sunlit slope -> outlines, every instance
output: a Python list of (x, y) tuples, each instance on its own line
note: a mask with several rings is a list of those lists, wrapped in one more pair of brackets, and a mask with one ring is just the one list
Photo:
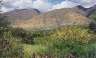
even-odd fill
[(83, 11), (77, 8), (66, 8), (62, 9), (59, 9), (47, 12), (48, 13), (41, 13), (37, 10), (33, 10), (29, 11), (30, 10), (25, 11), (27, 10), (22, 10), (14, 11), (10, 13), (9, 12), (7, 16), (9, 17), (9, 21), (12, 21), (10, 22), (14, 24), (11, 24), (14, 28), (15, 27), (26, 29), (43, 29), (41, 28), (46, 29), (47, 29), (63, 26), (72, 25), (76, 25), (89, 26), (92, 21), (90, 20), (92, 19), (90, 19), (85, 16), (84, 17)]
[(16, 22), (15, 26), (14, 24), (15, 27), (24, 28), (49, 28), (62, 26), (67, 25), (79, 25), (88, 26), (90, 24), (91, 20), (86, 17), (83, 15), (82, 15), (78, 12), (72, 9), (60, 9), (52, 11), (46, 13), (35, 16), (32, 18), (26, 21), (22, 20), (24, 21), (20, 21)]
[(27, 20), (31, 18), (40, 14), (39, 10), (35, 9), (19, 9), (21, 10), (17, 9), (9, 12), (7, 12), (2, 15), (6, 16), (7, 19), (12, 23), (14, 23), (19, 20)]

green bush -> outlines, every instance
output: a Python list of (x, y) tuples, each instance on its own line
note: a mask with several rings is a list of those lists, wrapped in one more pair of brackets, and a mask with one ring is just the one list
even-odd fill
[(15, 58), (13, 57), (17, 58), (21, 58), (23, 56), (20, 54), (24, 54), (22, 52), (22, 46), (21, 46), (19, 41), (16, 41), (18, 40), (14, 37), (13, 37), (11, 32), (9, 31), (5, 31), (4, 30), (3, 35), (0, 39), (0, 58), (7, 58), (5, 57), (10, 58)]
[(51, 54), (52, 56), (52, 54), (55, 55), (59, 55), (60, 56), (72, 54), (72, 55), (76, 54), (74, 55), (79, 56), (87, 53), (89, 53), (87, 52), (91, 50), (89, 45), (91, 44), (89, 43), (93, 42), (91, 41), (96, 39), (96, 38), (95, 34), (94, 34), (88, 31), (91, 31), (87, 28), (80, 27), (74, 26), (68, 26), (66, 27), (62, 27), (57, 29), (53, 29), (55, 30), (49, 32), (50, 35), (46, 36), (38, 37), (34, 39), (35, 44), (40, 44), (44, 46), (47, 46), (48, 48), (45, 53)]
[[(13, 33), (11, 29), (14, 29), (10, 27), (10, 21), (9, 23), (7, 19), (6, 18), (5, 20), (6, 16), (1, 16), (0, 14), (0, 58), (23, 58), (23, 54), (22, 49), (23, 51), (22, 46), (21, 44), (20, 46), (20, 41), (18, 41), (16, 37), (14, 37), (12, 33)], [(21, 56), (21, 54), (22, 54), (22, 55)]]
[(95, 12), (91, 14), (90, 18), (94, 19), (95, 21), (96, 19), (96, 10)]

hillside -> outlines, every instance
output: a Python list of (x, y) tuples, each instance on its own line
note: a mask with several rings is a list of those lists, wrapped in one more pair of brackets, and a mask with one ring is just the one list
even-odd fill
[(9, 21), (11, 21), (11, 23), (14, 23), (19, 20), (27, 20), (31, 18), (40, 14), (40, 11), (36, 9), (16, 9), (16, 10), (5, 13), (2, 15), (6, 16)]
[(46, 13), (39, 13), (41, 12), (36, 9), (26, 9), (16, 10), (9, 12), (3, 14), (6, 16), (7, 16), (7, 19), (12, 23), (10, 24), (14, 27), (17, 27), (27, 29), (42, 29), (40, 28), (48, 29), (62, 26), (69, 25), (76, 25), (89, 26), (90, 24), (91, 22), (92, 24), (92, 20), (88, 18), (85, 16), (85, 12), (81, 9), (77, 7), (73, 7), (75, 8), (68, 8), (58, 9), (51, 11), (50, 11)]
[(94, 6), (89, 8), (85, 8), (81, 6), (78, 6), (78, 8), (85, 12), (85, 16), (90, 17), (96, 10), (96, 5), (94, 5)]
[[(96, 17), (95, 13), (91, 15), (93, 16), (88, 17), (84, 14), (86, 14), (86, 12), (82, 10), (84, 8), (79, 9), (78, 7), (73, 7), (75, 8), (68, 8), (58, 9), (44, 13), (42, 13), (36, 9), (26, 9), (16, 10), (2, 14), (0, 14), (0, 58), (83, 58), (96, 58), (96, 25), (94, 20), (92, 19), (96, 19)], [(10, 28), (10, 23), (8, 22), (11, 22), (11, 26)]]
[(90, 23), (92, 21), (80, 13), (80, 11), (73, 8), (71, 9), (72, 8), (66, 9), (68, 8), (64, 9), (61, 9), (55, 10), (42, 14), (38, 15), (33, 17), (28, 20), (24, 21), (25, 20), (16, 22), (16, 25), (14, 25), (15, 27), (26, 28), (34, 28), (32, 29), (37, 28), (48, 28), (61, 26), (68, 25), (81, 25), (88, 26)]

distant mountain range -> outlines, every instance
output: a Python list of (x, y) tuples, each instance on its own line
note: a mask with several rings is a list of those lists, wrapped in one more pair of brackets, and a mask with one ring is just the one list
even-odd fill
[(92, 12), (95, 8), (94, 7), (87, 9), (84, 8), (80, 6), (76, 6), (78, 7), (71, 8), (67, 8), (59, 9), (47, 12), (48, 13), (41, 13), (39, 10), (35, 9), (26, 9), (16, 10), (2, 14), (8, 17), (6, 18), (13, 24), (10, 24), (14, 27), (24, 28), (25, 30), (25, 28), (28, 29), (28, 28), (31, 29), (32, 28), (33, 29), (38, 28), (36, 29), (46, 28), (44, 29), (51, 28), (67, 25), (76, 25), (89, 26), (91, 22), (92, 24), (93, 20), (90, 19), (86, 16), (88, 16), (92, 13), (89, 12)]

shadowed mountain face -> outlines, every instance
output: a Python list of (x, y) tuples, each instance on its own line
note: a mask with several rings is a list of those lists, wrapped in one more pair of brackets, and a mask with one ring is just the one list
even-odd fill
[(62, 9), (56, 10), (42, 14), (38, 15), (34, 17), (29, 20), (25, 21), (18, 21), (15, 26), (16, 27), (29, 28), (46, 28), (57, 27), (67, 25), (84, 25), (88, 26), (90, 22), (90, 20), (84, 16), (80, 14), (80, 11), (75, 9), (76, 8), (70, 9), (72, 8), (68, 9)]
[(27, 9), (29, 10), (25, 9), (21, 10), (16, 10), (5, 14), (9, 20), (10, 21), (14, 24), (10, 24), (14, 27), (17, 27), (27, 29), (41, 29), (42, 28), (47, 29), (63, 26), (72, 25), (76, 25), (89, 26), (92, 21), (88, 18), (85, 16), (83, 15), (85, 15), (84, 11), (83, 11), (80, 9), (76, 7), (72, 8), (67, 8), (54, 10), (49, 12), (40, 14), (40, 12), (38, 10), (34, 9)]
[(20, 10), (16, 10), (2, 14), (4, 15), (8, 18), (7, 19), (13, 23), (16, 21), (21, 20), (26, 20), (31, 19), (31, 18), (40, 14), (40, 11), (36, 9), (22, 9)]
[(85, 8), (81, 6), (76, 6), (85, 13), (84, 15), (88, 17), (93, 13), (96, 11), (96, 5), (92, 6), (94, 7), (89, 8)]

